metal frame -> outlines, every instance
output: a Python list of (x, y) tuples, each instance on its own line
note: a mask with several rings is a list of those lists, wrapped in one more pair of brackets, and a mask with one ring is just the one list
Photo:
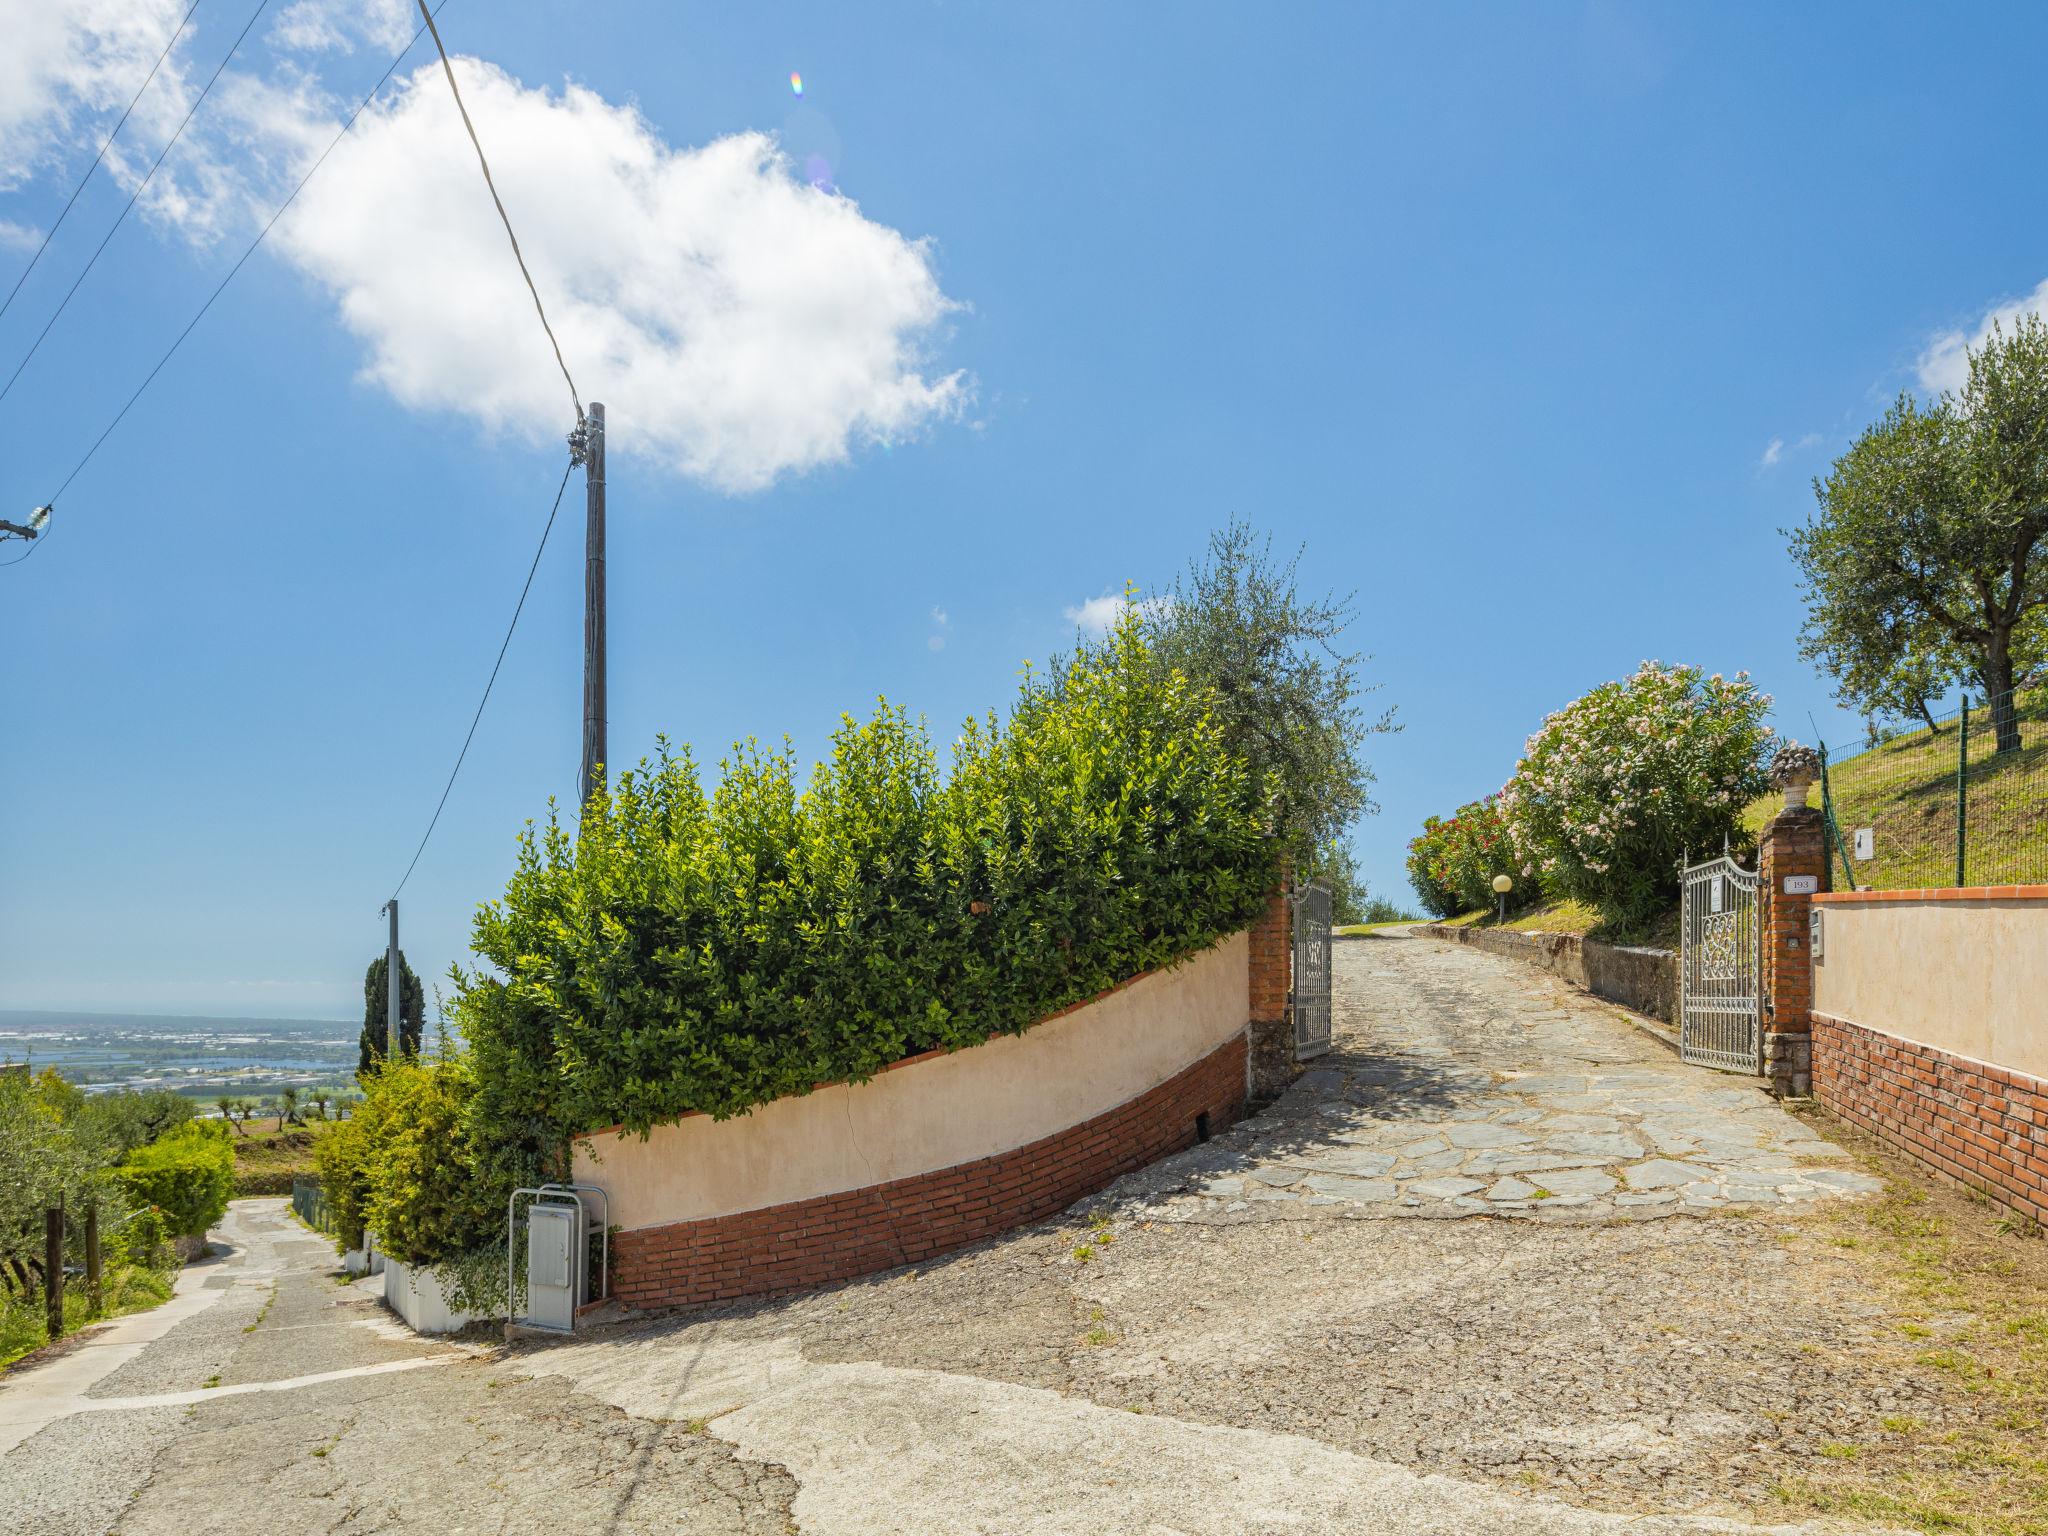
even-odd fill
[[(587, 1224), (589, 1217), (583, 1203), (583, 1195), (595, 1195), (602, 1203), (600, 1288), (596, 1300), (609, 1298), (609, 1201), (607, 1193), (599, 1186), (570, 1183), (549, 1183), (544, 1185), (516, 1188), (507, 1199), (507, 1325), (520, 1321), (515, 1314), (517, 1291), (514, 1284), (517, 1247), (515, 1240), (518, 1202), (522, 1196), (530, 1196), (529, 1205), (544, 1202), (574, 1204)], [(585, 1224), (580, 1245), (579, 1268), (587, 1263), (587, 1228)]]
[(1727, 855), (1683, 870), (1681, 880), (1680, 1054), (1683, 1061), (1727, 1071), (1762, 1074), (1763, 891), (1761, 873), (1745, 870)]
[(1309, 882), (1290, 893), (1292, 916), (1290, 982), (1290, 1011), (1296, 1061), (1308, 1060), (1326, 1053), (1331, 1049), (1332, 1021), (1332, 901), (1330, 888), (1318, 882)]

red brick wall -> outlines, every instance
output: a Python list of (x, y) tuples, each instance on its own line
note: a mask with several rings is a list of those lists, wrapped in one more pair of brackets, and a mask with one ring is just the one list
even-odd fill
[(1249, 930), (1250, 1019), (1256, 1023), (1286, 1020), (1291, 984), (1292, 919), (1289, 901), (1283, 889), (1275, 888), (1264, 911)]
[(1241, 1034), (1156, 1088), (1109, 1112), (1009, 1153), (858, 1190), (716, 1218), (625, 1231), (615, 1237), (612, 1250), (614, 1296), (630, 1307), (677, 1306), (774, 1293), (840, 1280), (923, 1260), (1057, 1212), (1126, 1173), (1195, 1144), (1199, 1114), (1217, 1131), (1241, 1115), (1246, 1091), (1246, 1044)]
[(1952, 1180), (1982, 1191), (2037, 1220), (2048, 1221), (2048, 1081), (1974, 1061), (1814, 1012), (1813, 1021), (1813, 1093), (1830, 1108)]
[(1811, 1001), (1811, 957), (1808, 951), (1812, 897), (1785, 893), (1784, 884), (1788, 876), (1815, 876), (1820, 891), (1828, 889), (1824, 818), (1819, 810), (1807, 807), (1780, 811), (1767, 826), (1760, 847), (1761, 896), (1766, 908), (1763, 956), (1767, 1029), (1796, 1032), (1805, 1030)]

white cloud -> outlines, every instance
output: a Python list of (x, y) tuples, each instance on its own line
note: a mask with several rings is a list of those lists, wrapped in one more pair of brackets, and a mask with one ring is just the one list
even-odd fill
[[(607, 403), (613, 443), (732, 493), (758, 490), (785, 473), (841, 462), (861, 443), (899, 441), (957, 413), (970, 396), (964, 373), (928, 373), (927, 348), (956, 304), (940, 290), (928, 247), (866, 217), (852, 200), (805, 186), (766, 135), (737, 133), (698, 149), (671, 150), (636, 112), (574, 85), (559, 95), (527, 88), (490, 65), (463, 58), (455, 66), (523, 248), (579, 387)], [(540, 441), (570, 426), (569, 403), (436, 63), (413, 74), (386, 108), (364, 116), (278, 232), (287, 255), (337, 294), (344, 323), (370, 347), (365, 374), (410, 407), (453, 410)]]
[(31, 252), (42, 242), (42, 230), (0, 218), (0, 247)]
[(416, 8), (407, 0), (297, 0), (280, 11), (270, 29), (270, 38), (277, 46), (298, 51), (352, 51), (361, 44), (369, 44), (386, 53), (397, 51), (411, 38), (418, 24)]
[(927, 643), (929, 649), (934, 652), (943, 650), (947, 642), (947, 634), (950, 630), (951, 624), (950, 616), (943, 608), (935, 605), (931, 610), (930, 617), (938, 631), (929, 636)]
[(2048, 320), (2048, 280), (2044, 280), (2028, 295), (1996, 305), (1985, 314), (1972, 335), (1957, 329), (1935, 337), (1918, 359), (1917, 372), (1922, 388), (1931, 395), (1960, 391), (1968, 377), (1967, 351), (1984, 343), (1996, 323), (2009, 333), (2017, 320), (2029, 314)]
[(1824, 440), (1820, 433), (1808, 432), (1789, 444), (1781, 437), (1773, 437), (1759, 458), (1759, 468), (1768, 468), (1777, 465), (1787, 457), (1803, 454), (1822, 445)]
[[(636, 110), (573, 85), (558, 93), (528, 87), (482, 61), (457, 57), (454, 65), (564, 353), (585, 397), (607, 402), (612, 452), (643, 457), (730, 493), (758, 491), (785, 475), (844, 462), (866, 443), (900, 443), (961, 414), (973, 396), (969, 376), (931, 361), (959, 304), (941, 290), (930, 246), (868, 217), (852, 199), (807, 185), (766, 134), (738, 133), (699, 147), (671, 148)], [(395, 79), (310, 183), (267, 247), (324, 285), (367, 352), (363, 375), (412, 409), (461, 413), (490, 431), (555, 442), (573, 423), (568, 399), (436, 61)], [(199, 244), (244, 240), (326, 144), (362, 89), (360, 53), (394, 51), (412, 32), (406, 0), (294, 0), (235, 57), (142, 199), (149, 221)], [(0, 193), (38, 177), (57, 187), (91, 155), (177, 25), (185, 0), (0, 1)], [(174, 50), (106, 160), (107, 175), (135, 187), (235, 34), (222, 22), (201, 40), (202, 11)]]
[[(88, 140), (92, 148), (137, 91), (184, 13), (181, 0), (73, 0), (61, 5), (37, 0), (0, 0), (0, 95), (0, 191), (11, 191)], [(131, 127), (161, 131), (150, 134), (159, 146), (183, 112), (179, 56), (172, 57), (138, 106)]]
[[(1067, 620), (1085, 633), (1096, 636), (1104, 635), (1119, 621), (1128, 605), (1128, 600), (1122, 592), (1109, 592), (1065, 608), (1064, 613)], [(1140, 612), (1149, 616), (1164, 612), (1173, 600), (1168, 596), (1161, 595), (1138, 600), (1137, 606)]]

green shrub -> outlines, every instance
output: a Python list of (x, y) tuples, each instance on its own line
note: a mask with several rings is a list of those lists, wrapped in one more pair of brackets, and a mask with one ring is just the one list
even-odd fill
[(130, 1264), (147, 1269), (159, 1266), (162, 1261), (162, 1249), (166, 1239), (165, 1223), (161, 1214), (153, 1205), (138, 1208), (118, 1234), (122, 1254)]
[(234, 1154), (226, 1129), (211, 1123), (194, 1121), (184, 1125), (149, 1144), (136, 1149), (113, 1171), (133, 1202), (157, 1207), (173, 1236), (201, 1236), (224, 1215), (234, 1187)]
[(486, 1206), (475, 1199), (476, 1181), (466, 1147), (465, 1109), (474, 1087), (466, 1057), (427, 1062), (404, 1058), (387, 1062), (372, 1081), (365, 1100), (379, 1103), (367, 1149), (368, 1177), (367, 1226), (377, 1234), (380, 1249), (408, 1263), (433, 1263), (502, 1238), (505, 1216), (502, 1200)]
[(370, 1166), (373, 1145), (381, 1133), (379, 1123), (383, 1101), (373, 1104), (367, 1093), (350, 1119), (336, 1123), (313, 1147), (313, 1163), (334, 1218), (334, 1237), (342, 1250), (362, 1248), (371, 1195)]
[(1771, 702), (1742, 674), (1704, 676), (1699, 668), (1645, 662), (1630, 678), (1602, 685), (1550, 717), (1533, 737), (1502, 798), (1522, 857), (1557, 894), (1586, 901), (1612, 925), (1636, 926), (1676, 900), (1678, 866), (1688, 850), (1695, 856), (1747, 841), (1738, 820), (1745, 806), (1768, 788), (1764, 765), (1774, 735), (1762, 720)]

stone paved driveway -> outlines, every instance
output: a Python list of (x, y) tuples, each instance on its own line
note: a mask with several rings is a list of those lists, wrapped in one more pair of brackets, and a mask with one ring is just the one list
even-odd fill
[(1212, 1220), (1220, 1217), (1312, 1214), (1581, 1220), (1813, 1202), (1879, 1188), (1748, 1078), (1688, 1066), (1619, 1010), (1516, 963), (1399, 932), (1339, 941), (1332, 1049), (1272, 1109), (1203, 1148), (1126, 1183), (1119, 1201), (1139, 1200), (1154, 1218)]

